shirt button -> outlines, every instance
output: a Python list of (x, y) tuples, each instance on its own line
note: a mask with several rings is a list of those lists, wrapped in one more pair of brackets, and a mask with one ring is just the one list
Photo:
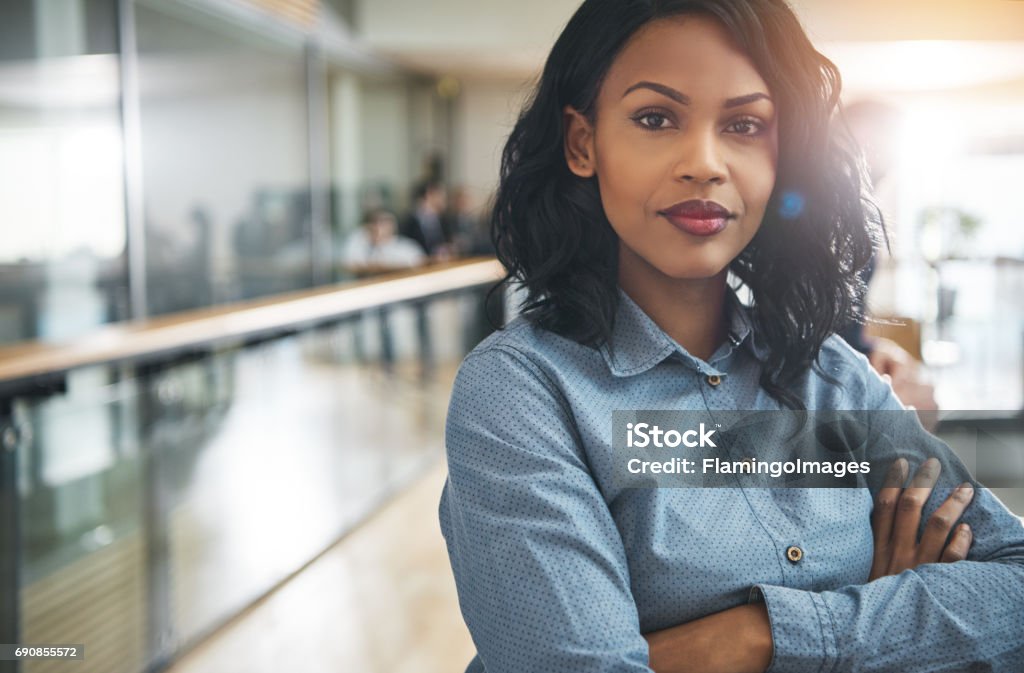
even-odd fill
[(714, 386), (718, 386), (721, 382), (722, 378), (718, 375), (709, 375), (706, 380), (709, 385)]
[(786, 553), (787, 559), (792, 563), (796, 564), (802, 559), (803, 555), (803, 550), (799, 547), (794, 545), (787, 548)]

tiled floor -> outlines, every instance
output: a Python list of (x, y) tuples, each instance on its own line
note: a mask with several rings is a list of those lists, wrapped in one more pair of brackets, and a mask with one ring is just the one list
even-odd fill
[(169, 673), (253, 673), (287, 671), (301, 673), (447, 673), (462, 671), (475, 651), (458, 609), (454, 584), (437, 518), (437, 504), (445, 473), (442, 465), (436, 467), (287, 583), (182, 658), (169, 669)]

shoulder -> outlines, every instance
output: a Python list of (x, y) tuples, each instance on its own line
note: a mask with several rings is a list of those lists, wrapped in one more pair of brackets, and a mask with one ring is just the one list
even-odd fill
[(564, 339), (519, 316), (481, 341), (465, 358), (459, 370), (460, 377), (467, 373), (496, 373), (500, 370), (523, 369), (531, 372), (539, 378), (544, 379), (543, 364), (551, 353), (558, 351)]
[(825, 340), (819, 352), (818, 362), (822, 369), (833, 376), (848, 375), (859, 375), (870, 369), (870, 365), (866, 357), (855, 349), (842, 337), (837, 334), (834, 334)]
[(494, 332), (482, 341), (467, 355), (467, 360), (498, 351), (516, 355), (521, 359), (544, 369), (556, 361), (571, 361), (577, 359), (599, 356), (597, 350), (550, 331), (522, 316), (518, 316), (502, 328)]
[(412, 264), (417, 264), (423, 261), (426, 257), (421, 248), (413, 239), (399, 235), (393, 241), (393, 245), (394, 249), (404, 256), (408, 258)]
[(557, 398), (564, 403), (567, 397), (565, 388), (570, 380), (577, 378), (603, 362), (600, 352), (596, 349), (579, 343), (543, 328), (519, 315), (503, 328), (496, 331), (482, 341), (464, 359), (455, 381), (455, 395), (459, 395), (470, 387), (478, 394), (491, 394), (514, 398), (536, 394)]
[(850, 409), (902, 409), (901, 405), (893, 393), (891, 387), (871, 366), (866, 356), (855, 349), (844, 339), (837, 335), (832, 335), (824, 342), (818, 356), (815, 377), (831, 385), (838, 385), (842, 392), (842, 407)]
[(551, 340), (560, 338), (522, 319), (517, 319), (503, 329), (486, 338), (463, 360), (453, 385), (446, 421), (446, 442), (449, 464), (467, 460), (484, 452), (496, 459), (513, 455), (554, 455), (580, 463), (582, 452), (571, 439), (576, 436), (574, 416), (563, 381), (545, 357), (550, 352)]

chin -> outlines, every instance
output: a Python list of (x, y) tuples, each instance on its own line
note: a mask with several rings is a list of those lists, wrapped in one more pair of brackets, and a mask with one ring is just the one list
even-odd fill
[(677, 280), (693, 280), (710, 279), (720, 275), (726, 271), (731, 260), (722, 260), (701, 259), (697, 260), (674, 260), (669, 263), (653, 265), (663, 274)]

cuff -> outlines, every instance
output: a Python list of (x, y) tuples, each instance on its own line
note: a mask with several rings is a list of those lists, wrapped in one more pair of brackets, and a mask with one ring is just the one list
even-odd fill
[(778, 586), (761, 584), (753, 586), (748, 599), (749, 603), (762, 602), (766, 604), (770, 622), (773, 645), (773, 655), (771, 663), (765, 673), (827, 673), (834, 667), (837, 657), (835, 630), (828, 608), (821, 596), (813, 592)]

